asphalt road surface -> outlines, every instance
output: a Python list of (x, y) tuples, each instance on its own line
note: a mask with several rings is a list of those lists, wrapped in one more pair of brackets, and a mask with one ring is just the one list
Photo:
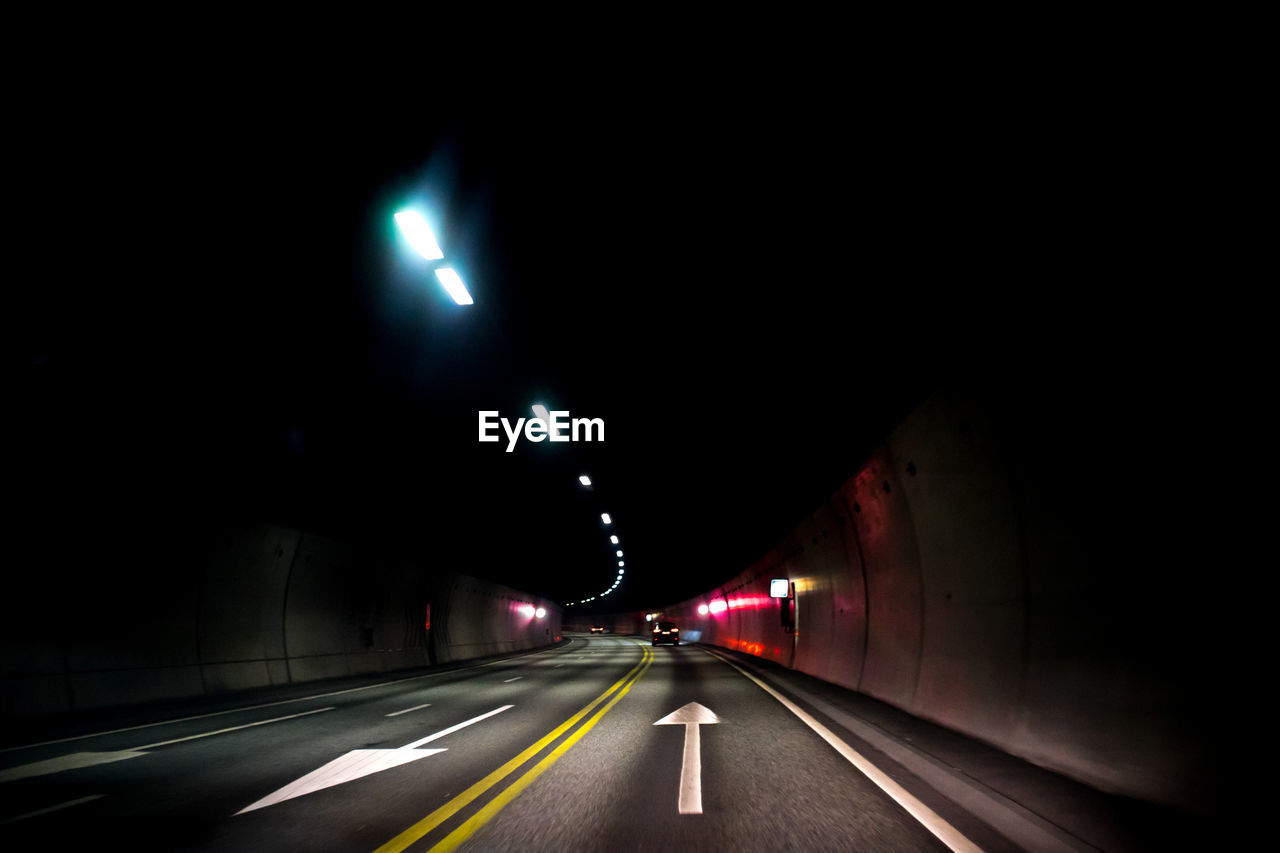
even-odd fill
[(185, 718), (152, 720), (94, 733), (14, 744), (0, 752), (0, 848), (259, 851), (517, 850), (522, 851), (846, 850), (909, 851), (975, 849), (974, 832), (912, 797), (873, 767), (858, 768), (862, 755), (803, 710), (713, 650), (691, 645), (653, 647), (643, 638), (574, 635), (562, 647), (409, 678), (404, 673), (352, 688), (268, 697), (249, 705), (193, 708)]

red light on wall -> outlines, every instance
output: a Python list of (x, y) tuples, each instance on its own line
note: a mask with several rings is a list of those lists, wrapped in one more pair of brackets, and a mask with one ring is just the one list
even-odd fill
[(427, 603), (425, 611), (425, 615), (424, 628), (426, 631), (430, 631), (431, 625), (431, 607), (430, 603)]

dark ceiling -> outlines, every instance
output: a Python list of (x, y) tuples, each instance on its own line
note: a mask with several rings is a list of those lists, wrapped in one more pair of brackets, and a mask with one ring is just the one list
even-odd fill
[[(10, 175), (23, 186), (21, 246), (28, 258), (15, 312), (18, 477), (29, 516), (52, 528), (140, 530), (193, 518), (261, 519), (382, 546), (416, 558), (571, 602), (607, 589), (616, 570), (598, 512), (613, 514), (629, 570), (611, 605), (636, 609), (673, 602), (730, 577), (762, 554), (851, 474), (889, 429), (933, 390), (957, 376), (996, 371), (1011, 388), (1038, 386), (1110, 348), (1111, 320), (1092, 311), (1079, 248), (1112, 238), (1077, 215), (1095, 179), (1087, 140), (1047, 121), (1009, 121), (995, 111), (867, 114), (833, 109), (799, 116), (518, 109), (430, 123), (398, 111), (265, 96), (173, 102), (95, 94), (29, 125)], [(478, 444), (477, 411), (525, 418), (536, 401), (606, 422), (604, 444)], [(446, 259), (464, 274), (476, 305), (455, 307), (394, 231), (391, 214), (411, 204), (435, 216)], [(581, 472), (596, 480), (593, 492), (578, 487)]]

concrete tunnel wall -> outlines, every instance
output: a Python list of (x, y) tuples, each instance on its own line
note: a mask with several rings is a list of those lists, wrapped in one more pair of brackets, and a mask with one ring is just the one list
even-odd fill
[[(1159, 486), (1113, 466), (1091, 438), (1073, 453), (1057, 442), (1079, 436), (955, 390), (938, 394), (914, 412), (838, 491), (760, 559), (713, 591), (662, 609), (689, 639), (746, 652), (871, 696), (1106, 791), (1198, 811), (1212, 798), (1209, 753), (1195, 705), (1195, 676), (1210, 659), (1209, 639), (1185, 624), (1198, 594), (1170, 565), (1140, 509)], [(784, 632), (778, 602), (769, 598), (770, 578), (787, 578), (795, 585), (796, 631)], [(1099, 499), (1098, 477), (1117, 486), (1109, 500)], [(699, 607), (720, 600), (725, 608), (719, 613), (698, 614)], [(614, 629), (633, 627), (636, 617), (628, 615)]]
[[(204, 533), (208, 539), (184, 530), (162, 537), (169, 561), (114, 566), (75, 589), (59, 588), (56, 575), (48, 575), (10, 601), (27, 601), (28, 607), (7, 607), (0, 673), (4, 715), (16, 715), (98, 708), (453, 662), (551, 644), (560, 635), (560, 610), (556, 604), (452, 571), (430, 571), (412, 562), (293, 529), (259, 524)], [(30, 606), (31, 602), (60, 601), (57, 618)], [(529, 614), (538, 606), (547, 610), (543, 620)]]

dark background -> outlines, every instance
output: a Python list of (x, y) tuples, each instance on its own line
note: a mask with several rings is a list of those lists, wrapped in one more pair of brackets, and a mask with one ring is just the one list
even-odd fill
[[(1178, 198), (1138, 113), (1125, 104), (1077, 103), (1042, 89), (993, 97), (827, 98), (763, 110), (742, 102), (503, 104), (452, 112), (315, 92), (283, 80), (177, 92), (150, 82), (97, 81), (23, 103), (8, 173), (12, 219), (10, 465), (11, 521), (34, 564), (63, 573), (118, 571), (204, 524), (261, 519), (363, 543), (568, 602), (602, 592), (617, 569), (598, 513), (611, 512), (627, 558), (627, 576), (606, 609), (654, 607), (693, 595), (741, 571), (835, 490), (904, 416), (936, 389), (962, 385), (1040, 430), (1025, 442), (1065, 473), (1079, 460), (1140, 478), (1186, 450), (1185, 388), (1200, 377), (1186, 347), (1187, 307), (1141, 260), (1182, 251), (1145, 213)], [(478, 444), (477, 410), (527, 418), (534, 401), (607, 423), (604, 444)], [(477, 304), (455, 307), (397, 234), (391, 214), (412, 204), (434, 217), (446, 260), (460, 271)], [(1084, 496), (1099, 491), (1097, 479), (1068, 486)]]

